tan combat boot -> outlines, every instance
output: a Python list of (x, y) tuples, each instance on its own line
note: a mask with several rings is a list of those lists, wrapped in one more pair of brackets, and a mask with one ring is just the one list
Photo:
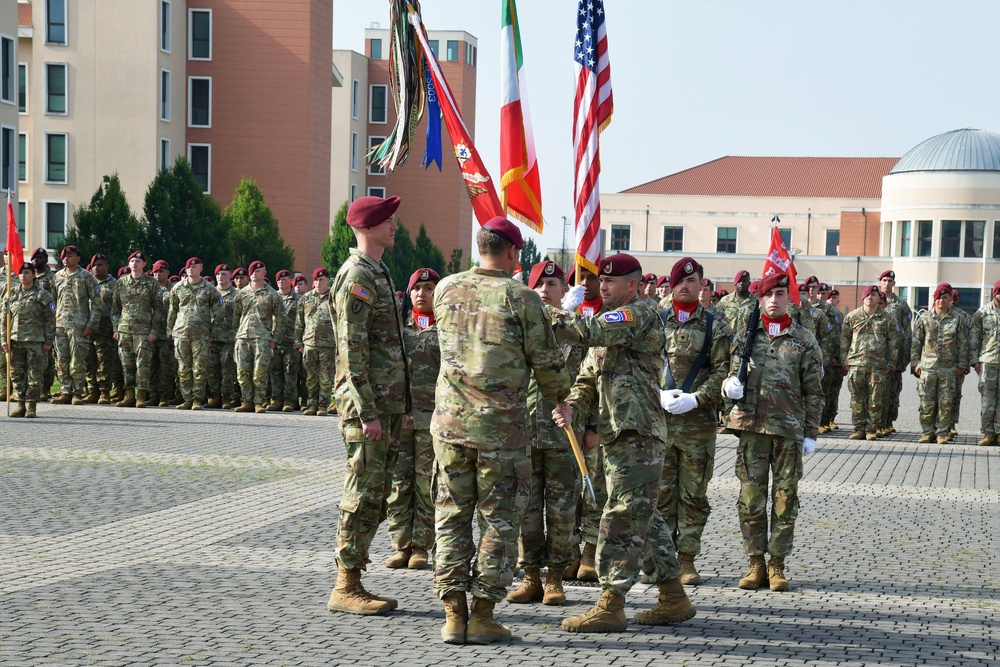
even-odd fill
[(659, 594), (657, 604), (649, 610), (637, 613), (634, 618), (635, 623), (642, 625), (664, 625), (680, 623), (690, 619), (696, 615), (696, 611), (689, 599), (679, 578), (675, 578), (658, 583)]
[(73, 396), (70, 394), (61, 394), (51, 400), (52, 405), (67, 405), (73, 403)]
[(487, 644), (499, 641), (505, 641), (511, 639), (511, 633), (509, 629), (494, 620), (493, 613), (495, 602), (474, 597), (471, 605), (470, 616), (466, 630), (465, 641), (469, 644)]
[(317, 415), (317, 409), (315, 404), (309, 404), (303, 412), (303, 416), (313, 416)]
[(385, 567), (393, 569), (399, 569), (406, 568), (409, 561), (411, 551), (409, 548), (404, 550), (398, 550), (385, 561)]
[(525, 568), (525, 576), (519, 587), (508, 594), (505, 600), (512, 603), (525, 603), (541, 601), (545, 595), (540, 576), (540, 568)]
[(698, 585), (702, 582), (700, 575), (695, 567), (694, 562), (695, 554), (678, 553), (678, 559), (681, 569), (680, 582), (685, 585)]
[(865, 435), (865, 439), (868, 441), (872, 441), (877, 440), (879, 436), (878, 436), (876, 432), (867, 432)]
[(112, 403), (111, 397), (108, 392), (101, 392), (98, 399), (97, 403), (101, 405), (107, 405)]
[(466, 640), (466, 634), (469, 615), (468, 605), (465, 592), (458, 591), (445, 595), (442, 599), (444, 606), (446, 621), (441, 630), (442, 642), (450, 644), (464, 644)]
[(819, 435), (822, 435), (828, 432), (829, 432), (829, 427), (824, 424), (819, 427), (818, 431)]
[(348, 569), (339, 567), (337, 581), (329, 599), (327, 606), (328, 611), (337, 611), (362, 615), (380, 615), (391, 611), (391, 606), (388, 601), (376, 599), (362, 587), (360, 580), (361, 574), (360, 569)]
[(7, 399), (7, 394), (6, 383), (3, 383), (0, 387), (0, 402), (5, 402)]
[(938, 435), (936, 438), (936, 443), (939, 444), (944, 444), (948, 443), (951, 439), (951, 437), (947, 435)]
[(90, 393), (83, 398), (84, 403), (89, 404), (98, 404), (102, 393), (96, 390)]
[(18, 401), (18, 406), (15, 410), (11, 412), (9, 416), (12, 418), (21, 418), (25, 417), (26, 411), (25, 401)]
[(37, 418), (36, 409), (36, 401), (28, 401), (26, 404), (25, 418)]
[(739, 581), (738, 588), (746, 590), (757, 590), (764, 584), (767, 579), (767, 573), (764, 555), (752, 555), (749, 560), (749, 568), (746, 576)]
[(193, 401), (183, 401), (181, 404), (177, 405), (175, 409), (180, 410), (190, 410), (193, 405)]
[(283, 412), (294, 412), (296, 408), (294, 402), (289, 400), (285, 400), (283, 406), (281, 410)]
[(282, 408), (282, 402), (274, 399), (271, 403), (266, 406), (266, 411), (272, 412), (275, 411), (280, 411)]
[(578, 581), (595, 582), (599, 579), (595, 568), (596, 544), (585, 543), (577, 576)]
[(789, 591), (789, 582), (784, 575), (784, 557), (780, 557), (772, 556), (769, 561), (767, 568), (771, 591), (780, 592)]
[(573, 562), (563, 570), (563, 574), (562, 576), (563, 580), (576, 580), (577, 578), (581, 560), (580, 548), (578, 546), (573, 548)]
[(624, 611), (625, 598), (606, 588), (600, 598), (591, 609), (580, 615), (564, 619), (561, 626), (567, 632), (596, 632), (600, 633), (623, 632), (627, 630), (627, 621)]
[(422, 570), (428, 568), (428, 553), (425, 549), (413, 548), (408, 563), (408, 568), (412, 570)]
[(562, 583), (563, 575), (563, 569), (550, 567), (547, 573), (542, 601), (543, 605), (564, 605), (566, 602), (566, 597), (564, 592)]
[(149, 398), (148, 391), (144, 390), (139, 390), (136, 393), (135, 404), (134, 404), (136, 408), (145, 408), (152, 403)]
[(221, 404), (221, 409), (231, 409), (237, 407), (237, 403), (231, 399), (227, 399)]
[(193, 399), (191, 403), (191, 410), (196, 410), (198, 411), (203, 410), (203, 405), (201, 401), (197, 399)]
[(917, 440), (918, 444), (924, 444), (931, 443), (935, 442), (935, 435), (926, 433), (921, 435), (921, 437)]
[(85, 402), (82, 395), (78, 395), (74, 394), (71, 398), (71, 405), (83, 405)]
[(220, 395), (214, 395), (210, 397), (205, 405), (206, 408), (211, 409), (217, 409), (222, 407), (222, 401)]
[(865, 432), (860, 430), (851, 433), (848, 437), (849, 440), (860, 440), (865, 439)]
[[(321, 406), (317, 408), (316, 413), (317, 416), (327, 416), (329, 413), (328, 409), (325, 408)], [(335, 414), (336, 414), (335, 411), (331, 411)]]
[(243, 413), (254, 412), (254, 404), (251, 402), (244, 402), (235, 408), (233, 412)]
[(996, 434), (985, 434), (983, 438), (978, 441), (977, 446), (992, 446), (997, 444), (997, 438)]

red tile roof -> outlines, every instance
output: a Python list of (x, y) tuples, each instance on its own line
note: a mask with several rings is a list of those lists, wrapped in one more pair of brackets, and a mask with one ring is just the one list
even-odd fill
[(18, 3), (18, 27), (30, 27), (33, 25), (32, 20), (32, 7), (30, 3)]
[(877, 199), (881, 197), (882, 177), (888, 174), (900, 158), (847, 158), (726, 156), (713, 161), (624, 190), (627, 194), (664, 194), (687, 195), (781, 197), (819, 197)]

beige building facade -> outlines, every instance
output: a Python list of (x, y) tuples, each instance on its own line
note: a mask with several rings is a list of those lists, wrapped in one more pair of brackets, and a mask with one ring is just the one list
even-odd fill
[[(17, 214), (21, 208), (19, 196), (19, 146), (21, 91), (17, 53), (18, 31), (18, 4), (9, 2), (0, 2), (0, 197), (5, 208), (7, 196), (11, 198), (19, 226), (23, 227), (23, 223)], [(0, 247), (6, 247), (6, 215), (4, 215), (4, 231), (0, 236)], [(22, 232), (22, 242), (26, 243)]]
[(334, 50), (334, 83), (331, 112), (332, 123), (331, 170), (331, 213), (335, 214), (340, 205), (366, 195), (367, 172), (366, 159), (368, 140), (369, 91), (368, 74), (368, 58), (361, 54), (350, 50)]

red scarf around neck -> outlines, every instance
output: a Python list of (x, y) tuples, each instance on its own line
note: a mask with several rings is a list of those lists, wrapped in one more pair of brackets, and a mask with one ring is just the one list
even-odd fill
[(413, 320), (418, 331), (422, 331), (435, 324), (435, 318), (433, 313), (425, 313), (420, 311), (414, 307), (412, 311)]
[(773, 319), (764, 314), (761, 314), (761, 319), (768, 334), (772, 338), (788, 328), (791, 323), (791, 319), (787, 313), (777, 319)]
[(579, 309), (579, 314), (589, 317), (595, 316), (600, 311), (603, 306), (602, 298), (598, 297), (590, 300), (584, 300)]
[(697, 309), (699, 302), (698, 300), (688, 303), (682, 303), (675, 299), (672, 302), (674, 313), (680, 323), (686, 323)]

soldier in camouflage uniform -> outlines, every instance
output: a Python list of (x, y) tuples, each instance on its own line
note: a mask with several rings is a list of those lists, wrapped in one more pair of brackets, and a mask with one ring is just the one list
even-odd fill
[(814, 322), (814, 332), (823, 354), (824, 372), (824, 378), (826, 374), (826, 369), (834, 367), (832, 363), (839, 352), (840, 340), (834, 336), (834, 326), (826, 309), (820, 302), (818, 295), (819, 282), (817, 276), (809, 276), (806, 281), (799, 289), (803, 308), (807, 310)]
[(113, 337), (117, 342), (123, 370), (124, 397), (116, 403), (116, 407), (133, 407), (144, 408), (151, 403), (150, 391), (152, 378), (150, 368), (158, 331), (162, 329), (166, 316), (157, 280), (143, 273), (146, 263), (146, 257), (142, 251), (134, 251), (129, 255), (128, 266), (130, 273), (121, 277), (116, 284), (112, 304)]
[[(39, 247), (32, 253), (31, 258), (36, 270), (35, 284), (54, 295), (54, 285), (55, 273), (48, 265), (49, 258), (48, 253), (44, 248)], [(55, 350), (54, 346), (47, 352), (45, 370), (43, 374), (42, 390), (39, 401), (47, 401), (56, 377)]]
[(816, 338), (817, 334), (817, 328), (816, 323), (809, 309), (798, 304), (791, 300), (787, 306), (787, 314), (798, 324), (812, 333)]
[[(520, 527), (519, 550), (520, 565), (524, 568), (525, 577), (520, 587), (507, 596), (507, 602), (523, 603), (541, 601), (549, 606), (565, 604), (566, 599), (562, 583), (564, 570), (574, 561), (573, 542), (581, 485), (577, 464), (566, 433), (555, 425), (551, 416), (555, 406), (544, 398), (533, 374), (529, 381), (527, 405), (528, 429), (531, 439), (531, 454), (532, 470), (527, 508)], [(538, 262), (531, 270), (527, 286), (537, 292), (543, 303), (560, 310), (566, 290), (564, 271), (553, 261)], [(570, 378), (575, 378), (583, 361), (586, 348), (561, 342), (559, 346)], [(579, 414), (573, 429), (580, 434), (583, 420)], [(544, 587), (540, 575), (541, 567), (548, 567)]]
[(222, 312), (220, 316), (215, 322), (214, 337), (209, 346), (208, 377), (208, 401), (205, 407), (228, 409), (232, 408), (239, 402), (235, 396), (234, 387), (236, 380), (236, 367), (234, 355), (235, 329), (233, 325), (233, 310), (234, 298), (238, 291), (231, 281), (232, 272), (228, 264), (220, 264), (215, 268), (216, 286)]
[(9, 416), (36, 418), (36, 404), (40, 394), (46, 354), (52, 347), (56, 331), (55, 302), (50, 294), (34, 282), (35, 268), (31, 262), (24, 262), (18, 275), (19, 285), (12, 285), (8, 295), (4, 286), (3, 314), (11, 316), (10, 341), (9, 349), (5, 331), (2, 341), (3, 352), (10, 355), (11, 373), (11, 384), (18, 397), (18, 406)]
[[(721, 385), (729, 370), (730, 345), (734, 335), (720, 311), (705, 309), (703, 297), (706, 290), (703, 268), (692, 258), (683, 258), (674, 265), (669, 276), (673, 298), (671, 308), (659, 313), (664, 325), (666, 342), (663, 351), (665, 368), (660, 383), (662, 407), (667, 411), (666, 452), (660, 484), (658, 508), (670, 531), (677, 548), (682, 584), (695, 585), (702, 582), (694, 562), (701, 549), (701, 538), (711, 511), (708, 495), (708, 484), (713, 476)], [(709, 335), (709, 316), (711, 316), (711, 331)]]
[(609, 311), (597, 318), (580, 318), (563, 311), (549, 310), (557, 336), (565, 340), (594, 347), (589, 351), (572, 390), (568, 404), (559, 407), (552, 415), (560, 427), (572, 425), (572, 412), (588, 413), (592, 405), (600, 405), (600, 432), (609, 496), (601, 519), (597, 552), (597, 568), (603, 593), (593, 608), (581, 615), (565, 619), (561, 627), (570, 632), (623, 632), (628, 627), (624, 609), (625, 595), (639, 579), (639, 564), (646, 553), (652, 556), (652, 578), (659, 586), (659, 603), (650, 610), (635, 614), (636, 624), (653, 625), (681, 622), (696, 615), (679, 579), (681, 572), (669, 527), (657, 508), (659, 486), (664, 464), (666, 425), (664, 413), (659, 404), (659, 387), (663, 364), (664, 331), (657, 313), (635, 297), (635, 286), (642, 272), (638, 261), (627, 254), (617, 254), (603, 259), (599, 266), (602, 298)]
[(824, 372), (823, 384), (825, 399), (823, 412), (820, 421), (819, 433), (822, 434), (839, 428), (835, 422), (839, 409), (839, 397), (843, 384), (845, 371), (843, 363), (843, 359), (846, 352), (840, 345), (844, 315), (838, 308), (839, 300), (839, 291), (831, 289), (827, 283), (821, 283), (818, 290), (819, 300), (816, 304), (825, 307), (830, 322), (833, 326), (833, 332), (834, 338), (837, 342), (836, 353), (830, 366), (829, 372)]
[(981, 427), (983, 436), (977, 444), (981, 446), (998, 446), (998, 433), (1000, 433), (1000, 281), (996, 281), (992, 289), (992, 299), (974, 314), (970, 328), (970, 352), (969, 356), (979, 377), (979, 389), (981, 396)]
[(79, 266), (81, 257), (79, 249), (71, 245), (63, 248), (60, 256), (64, 266), (55, 276), (52, 295), (56, 304), (56, 332), (55, 341), (57, 368), (61, 392), (59, 397), (53, 400), (54, 404), (82, 404), (86, 383), (86, 361), (92, 345), (91, 335), (100, 322), (102, 306), (98, 283), (91, 273)]
[[(785, 273), (776, 273), (761, 279), (757, 290), (761, 300), (761, 317), (752, 346), (745, 384), (739, 378), (742, 355), (748, 344), (745, 330), (739, 333), (733, 351), (729, 376), (723, 384), (723, 395), (737, 402), (728, 418), (728, 427), (740, 434), (736, 458), (736, 472), (741, 485), (738, 507), (744, 550), (750, 561), (748, 573), (738, 584), (741, 589), (756, 590), (768, 581), (772, 591), (788, 591), (789, 583), (784, 573), (786, 557), (792, 549), (794, 529), (799, 507), (798, 484), (803, 472), (802, 456), (814, 449), (823, 402), (822, 383), (822, 353), (812, 332), (794, 322), (786, 310), (794, 284)], [(767, 513), (769, 476), (773, 476), (770, 521)], [(765, 570), (764, 552), (771, 556)]]
[(862, 291), (862, 306), (846, 315), (842, 328), (840, 347), (845, 351), (845, 367), (849, 372), (849, 388), (851, 395), (852, 421), (855, 430), (848, 438), (854, 440), (875, 440), (878, 436), (885, 403), (889, 400), (889, 380), (898, 364), (897, 356), (901, 332), (897, 324), (878, 306), (882, 296), (877, 286), (869, 285)]
[(113, 328), (111, 314), (114, 289), (117, 280), (108, 273), (109, 266), (106, 255), (99, 253), (94, 255), (91, 261), (92, 273), (98, 282), (102, 304), (101, 320), (92, 335), (93, 345), (88, 359), (87, 380), (89, 393), (84, 400), (88, 403), (111, 404), (111, 386), (121, 387), (122, 383), (120, 375), (120, 360), (118, 356), (117, 344), (113, 338)]
[(286, 322), (282, 339), (276, 340), (269, 371), (271, 401), (267, 409), (271, 411), (292, 412), (299, 409), (298, 402), (298, 374), (301, 361), (301, 357), (295, 345), (296, 310), (301, 297), (292, 287), (292, 273), (286, 269), (282, 269), (275, 275), (279, 294), (282, 300)]
[(366, 569), (370, 546), (384, 512), (388, 454), (399, 439), (403, 414), (409, 413), (409, 379), (403, 339), (403, 319), (388, 268), (382, 260), (384, 252), (393, 246), (397, 226), (394, 216), (400, 198), (363, 197), (351, 203), (346, 220), (358, 242), (338, 271), (332, 286), (332, 313), (338, 347), (337, 371), (334, 387), (347, 461), (337, 538), (338, 576), (327, 605), (328, 610), (367, 615), (383, 614), (397, 607), (395, 599), (373, 596), (361, 584), (361, 571)]
[[(512, 581), (517, 554), (517, 528), (528, 500), (531, 465), (526, 419), (529, 377), (534, 373), (540, 393), (554, 404), (566, 399), (570, 385), (563, 358), (539, 296), (511, 277), (524, 244), (519, 230), (504, 217), (494, 217), (476, 233), (482, 265), (441, 280), (433, 299), (441, 354), (441, 365), (431, 426), (437, 465), (435, 594), (443, 600), (447, 621), (441, 632), (443, 642), (482, 644), (511, 638), (510, 631), (493, 619), (493, 610)], [(478, 552), (473, 537), (473, 525), (478, 516), (481, 528)], [(471, 618), (465, 595), (472, 592)], [(636, 282), (630, 286), (635, 298)]]
[(248, 268), (251, 282), (234, 296), (233, 311), (233, 325), (236, 329), (235, 344), (237, 375), (241, 390), (243, 403), (233, 411), (262, 413), (266, 412), (267, 383), (272, 354), (277, 340), (283, 339), (287, 322), (281, 297), (266, 281), (266, 268), (262, 261), (253, 261)]
[(198, 257), (192, 257), (185, 263), (186, 278), (178, 283), (171, 292), (167, 327), (174, 342), (180, 388), (183, 401), (176, 409), (201, 410), (206, 399), (207, 375), (210, 341), (214, 339), (216, 324), (225, 314), (218, 290), (201, 278), (202, 262)]
[(893, 424), (898, 417), (899, 399), (902, 388), (902, 376), (907, 367), (911, 356), (912, 334), (912, 313), (908, 303), (894, 294), (895, 280), (895, 273), (891, 269), (880, 274), (879, 287), (886, 299), (885, 309), (890, 318), (897, 322), (902, 332), (896, 357), (899, 362), (890, 378), (889, 400), (885, 405), (883, 434), (888, 435), (894, 433)]
[(749, 292), (751, 281), (749, 272), (745, 270), (739, 270), (734, 278), (734, 292), (722, 298), (719, 303), (719, 307), (723, 312), (727, 322), (735, 335), (744, 331), (753, 308), (756, 297)]
[[(298, 380), (297, 395), (300, 400), (307, 401), (309, 395), (306, 381), (307, 375), (304, 358), (301, 352), (299, 354), (300, 361), (298, 371)], [(296, 272), (293, 277), (293, 288), (300, 298), (305, 296), (310, 290), (310, 284), (307, 279), (303, 274)], [(296, 314), (296, 323), (298, 318)], [(294, 330), (294, 322), (292, 327)], [(331, 382), (333, 377), (331, 374)]]
[(714, 286), (711, 280), (703, 277), (700, 282), (700, 288), (698, 294), (697, 299), (704, 310), (712, 314), (717, 321), (725, 321), (725, 316), (722, 310), (713, 303), (713, 290)]
[(170, 293), (174, 283), (170, 283), (169, 264), (164, 260), (158, 260), (153, 263), (152, 274), (158, 285), (158, 294), (162, 302), (161, 308), (163, 315), (159, 322), (159, 326), (154, 332), (157, 336), (152, 348), (149, 396), (149, 405), (169, 406), (175, 396), (174, 383), (175, 375), (173, 345), (167, 330), (167, 317)]
[(922, 433), (919, 443), (930, 443), (936, 440), (939, 445), (951, 441), (950, 431), (954, 421), (953, 409), (956, 378), (969, 366), (969, 332), (952, 307), (952, 289), (949, 283), (942, 283), (935, 290), (933, 307), (924, 313), (914, 324), (910, 363), (914, 374), (919, 378), (918, 391), (920, 398), (919, 418), (921, 423)]
[(403, 418), (401, 437), (398, 444), (389, 454), (389, 491), (387, 497), (387, 513), (388, 531), (396, 552), (384, 563), (391, 568), (426, 569), (428, 562), (428, 553), (434, 542), (434, 495), (431, 485), (434, 466), (434, 451), (430, 428), (436, 382), (440, 367), (440, 355), (433, 309), (433, 292), (441, 276), (430, 268), (420, 268), (411, 275), (407, 290), (413, 307), (406, 319), (404, 338), (410, 377), (411, 412)]
[(307, 416), (327, 416), (336, 368), (337, 347), (334, 325), (331, 315), (330, 275), (328, 269), (320, 267), (313, 272), (313, 289), (301, 298), (296, 313), (296, 324), (294, 333), (295, 345), (302, 357), (306, 376), (306, 406), (303, 414)]
[[(965, 378), (970, 373), (970, 367), (968, 366), (960, 370), (964, 371), (956, 377), (956, 385), (952, 409), (953, 423), (948, 435), (953, 438), (958, 434), (955, 427), (960, 415), (960, 407), (962, 396), (962, 390)], [(953, 289), (953, 302), (952, 309), (959, 318), (961, 323), (971, 335), (972, 317), (970, 314), (960, 307), (960, 295), (958, 289)], [(970, 355), (968, 361), (970, 365), (975, 362), (975, 358)]]

